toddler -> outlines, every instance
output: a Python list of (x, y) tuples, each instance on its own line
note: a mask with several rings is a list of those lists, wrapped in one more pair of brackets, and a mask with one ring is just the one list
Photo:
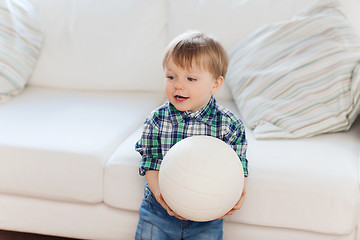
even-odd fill
[(189, 221), (171, 210), (161, 196), (158, 180), (159, 169), (163, 158), (169, 149), (176, 143), (185, 138), (196, 135), (207, 135), (218, 138), (231, 146), (238, 155), (243, 166), (245, 178), (248, 174), (246, 154), (247, 144), (243, 122), (228, 110), (217, 103), (214, 96), (222, 86), (228, 67), (228, 57), (223, 47), (213, 38), (204, 34), (196, 32), (187, 32), (174, 39), (167, 48), (163, 60), (163, 66), (165, 73), (165, 91), (168, 99), (167, 103), (153, 111), (145, 121), (141, 139), (136, 144), (136, 150), (141, 154), (142, 158), (139, 169), (140, 175), (146, 175), (146, 181), (144, 198), (139, 211), (139, 220), (135, 239), (159, 240), (168, 239), (221, 240), (223, 233), (223, 218), (232, 214), (241, 207), (246, 191), (245, 185), (243, 193), (238, 202), (225, 216), (209, 222), (199, 222)]

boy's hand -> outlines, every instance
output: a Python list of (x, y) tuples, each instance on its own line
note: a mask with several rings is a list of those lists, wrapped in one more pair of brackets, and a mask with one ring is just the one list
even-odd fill
[(223, 216), (217, 219), (223, 219), (227, 216), (232, 215), (236, 212), (235, 211), (239, 210), (243, 204), (244, 200), (245, 201), (246, 188), (245, 179), (244, 182), (244, 186), (242, 194), (239, 200), (233, 208), (227, 213)]
[(148, 183), (148, 185), (150, 189), (154, 195), (157, 201), (167, 212), (170, 216), (174, 216), (179, 219), (182, 220), (189, 220), (182, 217), (177, 214), (167, 205), (162, 196), (160, 192), (159, 184), (158, 179), (159, 171), (149, 170), (147, 171), (146, 172), (146, 179)]
[(170, 216), (173, 216), (181, 220), (184, 220), (186, 221), (189, 220), (182, 217), (173, 211), (166, 203), (161, 194), (160, 192), (159, 197), (160, 198), (156, 198), (158, 202), (167, 212)]

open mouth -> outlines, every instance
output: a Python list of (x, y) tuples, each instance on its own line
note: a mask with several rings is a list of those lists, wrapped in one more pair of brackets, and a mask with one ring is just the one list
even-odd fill
[(185, 97), (180, 95), (176, 95), (174, 96), (176, 100), (181, 101), (183, 101), (189, 98), (190, 97)]

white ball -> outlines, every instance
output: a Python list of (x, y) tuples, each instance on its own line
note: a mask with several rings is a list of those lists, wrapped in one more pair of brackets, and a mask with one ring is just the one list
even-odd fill
[(159, 181), (160, 191), (165, 201), (172, 210), (184, 218), (196, 221), (208, 221), (216, 219), (224, 215), (235, 206), (242, 193), (244, 184), (244, 178), (243, 167), (239, 158), (235, 151), (226, 143), (214, 137), (206, 136), (192, 136), (184, 139), (175, 144), (168, 152), (165, 156), (162, 162), (159, 173)]

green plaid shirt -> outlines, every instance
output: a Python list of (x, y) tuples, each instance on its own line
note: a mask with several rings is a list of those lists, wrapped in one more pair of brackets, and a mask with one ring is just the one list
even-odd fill
[(152, 112), (145, 122), (141, 139), (137, 142), (135, 148), (142, 156), (142, 161), (140, 162), (139, 175), (145, 175), (146, 170), (159, 170), (163, 157), (173, 145), (184, 138), (196, 135), (206, 135), (218, 138), (231, 146), (238, 155), (243, 167), (245, 176), (248, 176), (248, 162), (246, 156), (247, 144), (244, 126), (241, 120), (236, 117), (235, 115), (225, 108), (217, 104), (213, 96), (207, 106), (194, 113), (178, 111), (172, 104), (168, 102)]

